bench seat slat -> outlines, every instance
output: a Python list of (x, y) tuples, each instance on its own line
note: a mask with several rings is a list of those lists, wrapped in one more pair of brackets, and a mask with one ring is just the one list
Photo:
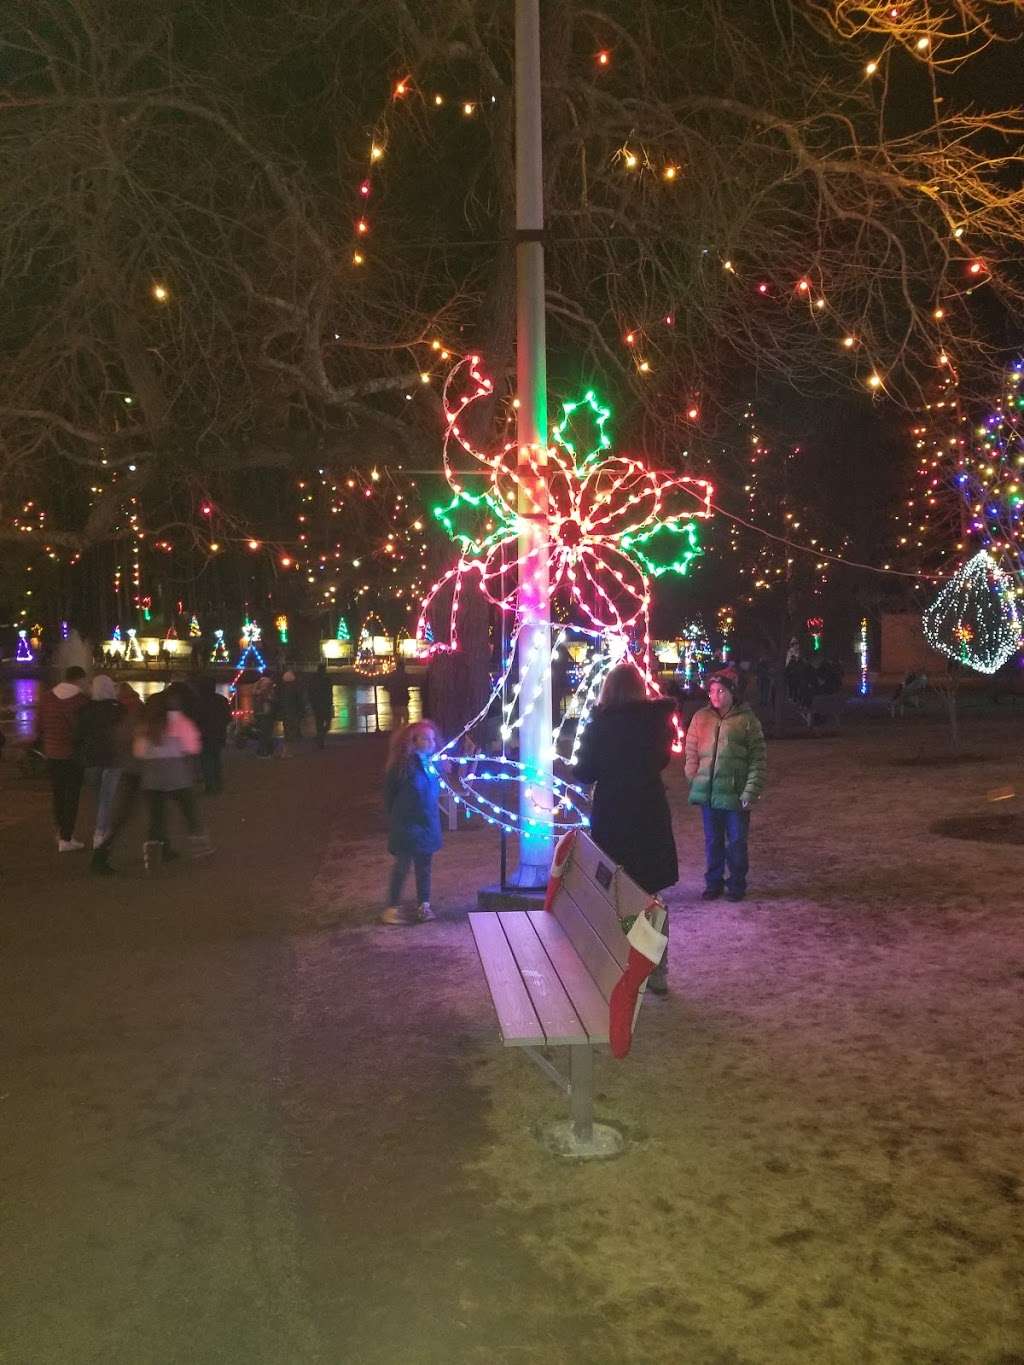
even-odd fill
[(539, 939), (555, 968), (592, 1044), (606, 1044), (609, 1039), (609, 1009), (607, 1001), (581, 961), (573, 945), (553, 915), (548, 910), (528, 911), (528, 917)]
[(497, 913), (530, 997), (531, 1002), (550, 1045), (587, 1043), (588, 1035), (555, 967), (527, 915), (518, 911)]
[(470, 925), (497, 1015), (502, 1040), (506, 1046), (544, 1046), (547, 1040), (497, 914), (475, 911), (469, 915)]

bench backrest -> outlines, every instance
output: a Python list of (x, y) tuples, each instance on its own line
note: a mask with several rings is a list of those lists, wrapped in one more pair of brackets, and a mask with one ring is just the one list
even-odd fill
[(628, 964), (629, 948), (621, 922), (623, 918), (641, 913), (651, 905), (652, 896), (638, 887), (623, 870), (608, 859), (582, 830), (576, 836), (551, 910), (606, 1000)]

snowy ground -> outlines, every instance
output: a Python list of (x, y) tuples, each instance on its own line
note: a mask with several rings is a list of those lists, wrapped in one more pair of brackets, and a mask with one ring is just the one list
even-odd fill
[(5, 1193), (0, 1360), (305, 1362), (764, 1365), (1017, 1365), (1024, 1361), (1022, 1094), (1024, 934), (1020, 847), (954, 841), (929, 832), (939, 818), (991, 811), (990, 795), (1024, 789), (1021, 721), (970, 721), (963, 746), (985, 759), (951, 767), (895, 766), (893, 759), (944, 752), (944, 731), (930, 722), (858, 725), (838, 737), (773, 743), (768, 795), (754, 816), (750, 899), (702, 905), (698, 825), (677, 771), (669, 778), (684, 876), (672, 899), (671, 996), (646, 1002), (631, 1057), (597, 1062), (598, 1113), (628, 1133), (628, 1152), (614, 1163), (566, 1166), (545, 1153), (532, 1134), (565, 1103), (520, 1055), (502, 1050), (464, 916), (497, 868), (493, 831), (459, 831), (436, 861), (438, 924), (386, 931), (374, 922), (387, 865), (377, 819), (378, 741), (354, 741), (280, 765), (234, 761), (231, 792), (210, 815), (219, 857), (147, 888), (132, 857), (113, 890), (49, 854), (39, 794), (0, 786), (2, 873), (4, 1169), (16, 1177)]

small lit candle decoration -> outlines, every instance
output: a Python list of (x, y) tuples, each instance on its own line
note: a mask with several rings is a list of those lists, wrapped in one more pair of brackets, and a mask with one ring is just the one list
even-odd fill
[[(535, 677), (531, 657), (517, 658), (523, 619), (518, 603), (519, 586), (533, 571), (532, 553), (519, 558), (518, 542), (525, 523), (542, 516), (547, 522), (548, 592), (569, 598), (571, 622), (552, 625), (552, 658), (567, 652), (572, 634), (591, 640), (595, 652), (575, 691), (572, 710), (578, 712), (573, 760), (607, 668), (631, 652), (652, 694), (658, 692), (651, 669), (650, 624), (651, 580), (669, 572), (685, 575), (700, 551), (696, 521), (710, 515), (712, 486), (705, 480), (655, 471), (638, 458), (610, 454), (609, 410), (590, 389), (579, 400), (565, 403), (550, 447), (520, 451), (513, 440), (488, 453), (477, 449), (466, 435), (462, 418), (469, 405), (493, 395), (478, 356), (469, 356), (454, 368), (442, 393), (445, 417), (444, 472), (453, 496), (433, 512), (460, 549), (459, 560), (427, 592), (416, 637), (432, 653), (457, 650), (460, 600), (469, 581), (513, 620), (504, 667), (482, 712), (440, 750), (434, 763), (455, 798), (509, 832), (522, 832), (532, 821), (518, 812), (518, 797), (508, 797), (508, 784), (532, 780), (518, 760), (518, 730), (541, 700), (542, 681), (524, 696), (522, 679)], [(580, 791), (556, 779), (553, 802), (535, 807), (559, 831), (586, 823)], [(464, 739), (501, 699), (501, 755), (460, 755)], [(428, 629), (442, 601), (447, 601), (448, 626), (443, 638), (428, 644)], [(504, 799), (492, 799), (477, 788), (488, 783), (497, 784)], [(456, 383), (468, 378), (469, 388), (460, 399), (452, 399)], [(506, 684), (517, 662), (519, 680), (506, 697)], [(551, 755), (555, 756), (565, 721), (552, 734)], [(520, 474), (520, 457), (530, 472)]]

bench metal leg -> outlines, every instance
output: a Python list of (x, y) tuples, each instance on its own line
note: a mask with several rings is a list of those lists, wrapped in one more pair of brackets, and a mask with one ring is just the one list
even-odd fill
[(624, 1150), (624, 1139), (618, 1129), (604, 1123), (595, 1123), (593, 1115), (593, 1079), (594, 1047), (587, 1045), (569, 1046), (569, 1079), (533, 1048), (524, 1049), (530, 1058), (570, 1100), (570, 1117), (545, 1126), (540, 1135), (544, 1145), (555, 1155), (578, 1160), (614, 1157)]
[(575, 1046), (570, 1048), (570, 1110), (574, 1135), (581, 1144), (589, 1144), (593, 1137), (593, 1049), (589, 1046)]

